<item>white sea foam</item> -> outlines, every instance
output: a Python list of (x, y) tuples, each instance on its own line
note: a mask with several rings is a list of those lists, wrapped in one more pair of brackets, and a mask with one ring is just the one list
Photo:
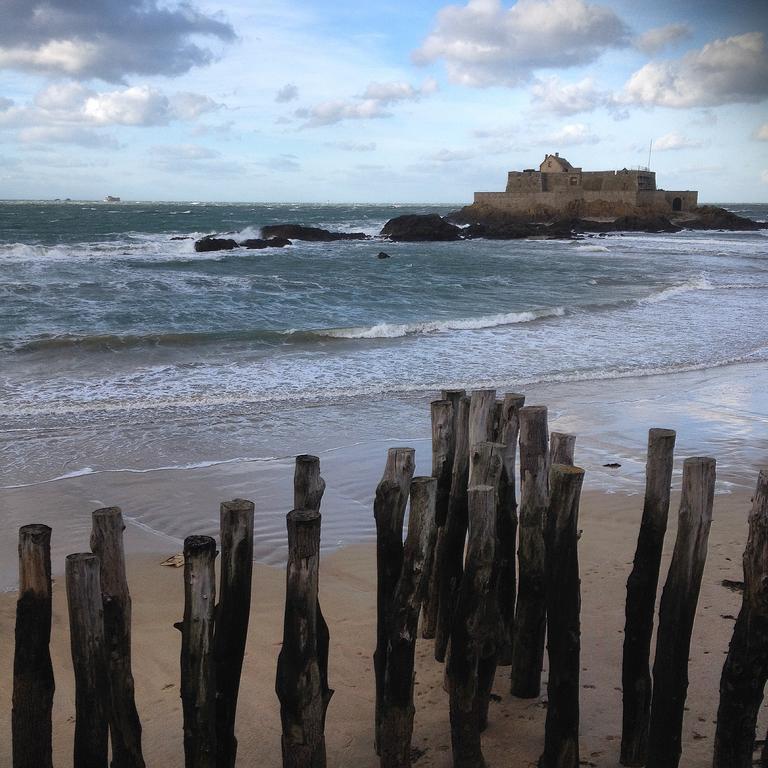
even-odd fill
[(574, 249), (580, 252), (608, 252), (609, 250), (606, 246), (600, 245), (579, 245)]
[(638, 302), (642, 304), (653, 304), (669, 300), (683, 294), (695, 291), (709, 291), (716, 290), (718, 286), (714, 285), (704, 273), (697, 278), (689, 280), (681, 284), (663, 289), (659, 292), (644, 298)]
[(381, 323), (368, 327), (348, 328), (323, 331), (322, 335), (335, 338), (354, 339), (397, 338), (412, 335), (437, 333), (454, 330), (478, 330), (529, 322), (550, 317), (562, 317), (566, 311), (564, 307), (531, 311), (504, 313), (470, 318), (400, 324)]

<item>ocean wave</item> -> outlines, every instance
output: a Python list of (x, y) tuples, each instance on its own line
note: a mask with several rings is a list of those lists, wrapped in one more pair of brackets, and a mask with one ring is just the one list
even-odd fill
[(697, 278), (693, 278), (683, 283), (665, 288), (658, 292), (639, 300), (639, 304), (653, 304), (669, 300), (685, 293), (696, 291), (711, 291), (723, 286), (718, 286), (713, 284), (706, 275), (703, 274)]
[(398, 338), (412, 335), (429, 334), (455, 330), (478, 330), (530, 322), (551, 317), (560, 317), (566, 314), (565, 306), (550, 309), (505, 313), (470, 318), (400, 324), (394, 323), (381, 323), (367, 327), (359, 327), (328, 330), (320, 334), (334, 338), (355, 339)]

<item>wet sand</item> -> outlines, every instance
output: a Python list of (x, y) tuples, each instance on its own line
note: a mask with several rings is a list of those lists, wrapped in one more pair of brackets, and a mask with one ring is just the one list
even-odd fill
[[(613, 768), (618, 765), (621, 718), (620, 669), (625, 581), (630, 569), (643, 497), (589, 491), (583, 496), (580, 510), (582, 595), (581, 755), (585, 765)], [(372, 544), (358, 544), (324, 555), (321, 565), (320, 600), (331, 631), (330, 684), (336, 690), (327, 714), (328, 764), (342, 768), (362, 768), (379, 764), (372, 748), (373, 698), (372, 654), (375, 643), (375, 553)], [(171, 625), (181, 617), (183, 604), (182, 570), (159, 566), (161, 555), (175, 551), (170, 545), (159, 554), (133, 554), (128, 562), (134, 614), (134, 667), (138, 705), (144, 728), (144, 749), (149, 765), (179, 768), (184, 764), (178, 682), (180, 635)], [(742, 579), (740, 561), (745, 541), (749, 494), (741, 492), (717, 496), (708, 556), (691, 649), (690, 684), (684, 728), (684, 766), (710, 766), (719, 677), (741, 597), (721, 586), (722, 579)], [(237, 728), (240, 764), (270, 767), (280, 765), (280, 728), (278, 703), (274, 693), (274, 676), (281, 639), (285, 571), (277, 566), (257, 565)], [(533, 766), (542, 749), (546, 699), (517, 700), (508, 695), (509, 668), (499, 668), (495, 688), (502, 701), (491, 703), (490, 726), (482, 741), (490, 766)], [(433, 660), (431, 641), (418, 640), (416, 674), (416, 720), (413, 745), (424, 752), (416, 765), (448, 768), (451, 764), (447, 696), (442, 688), (443, 667)], [(57, 685), (54, 716), (55, 763), (63, 766), (70, 760), (73, 734), (73, 686), (63, 580), (55, 583), (52, 651)], [(10, 712), (12, 642), (0, 643), (0, 711)], [(0, 594), (0, 637), (11, 638), (16, 595)], [(663, 583), (674, 539), (678, 494), (674, 494), (662, 568)], [(4, 718), (0, 733), (0, 755), (10, 755), (9, 718)]]

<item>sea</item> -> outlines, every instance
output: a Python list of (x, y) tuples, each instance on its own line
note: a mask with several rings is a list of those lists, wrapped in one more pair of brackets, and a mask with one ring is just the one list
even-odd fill
[[(301, 435), (343, 435), (347, 445), (366, 429), (367, 411), (375, 402), (422, 399), (442, 388), (521, 390), (545, 383), (602, 382), (768, 361), (768, 232), (683, 231), (675, 234), (624, 233), (567, 240), (464, 241), (445, 243), (391, 243), (377, 235), (388, 218), (407, 213), (448, 213), (459, 206), (56, 202), (0, 202), (0, 486), (9, 488), (87, 472), (127, 469), (134, 471), (279, 456), (301, 451)], [(194, 240), (212, 232), (240, 239), (259, 236), (264, 224), (293, 223), (372, 235), (370, 241), (297, 242), (286, 248), (195, 253)], [(725, 204), (732, 211), (764, 222), (768, 205)], [(393, 435), (408, 434), (407, 426), (393, 417)]]

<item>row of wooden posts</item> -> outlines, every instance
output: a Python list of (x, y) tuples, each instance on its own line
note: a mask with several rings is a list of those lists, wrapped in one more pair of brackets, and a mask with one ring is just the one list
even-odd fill
[[(377, 625), (375, 654), (375, 746), (382, 768), (410, 768), (414, 712), (415, 647), (418, 632), (434, 642), (434, 657), (445, 664), (454, 768), (483, 768), (481, 734), (487, 724), (491, 689), (499, 666), (511, 666), (509, 692), (523, 698), (539, 697), (546, 636), (548, 656), (547, 707), (541, 768), (577, 768), (579, 761), (580, 588), (578, 556), (578, 510), (584, 471), (573, 465), (575, 436), (548, 431), (546, 407), (524, 405), (524, 395), (446, 390), (432, 405), (432, 475), (414, 478), (414, 449), (391, 447), (374, 502), (377, 542)], [(620, 759), (623, 765), (674, 768), (679, 764), (691, 636), (705, 560), (714, 499), (715, 460), (701, 456), (685, 460), (676, 540), (659, 607), (655, 656), (651, 673), (650, 657), (661, 556), (669, 509), (675, 432), (653, 428), (649, 433), (645, 501), (633, 567), (628, 581), (622, 674), (623, 723)], [(235, 717), (249, 620), (253, 559), (254, 503), (238, 499), (221, 505), (220, 576), (216, 603), (215, 539), (192, 535), (184, 541), (184, 615), (181, 623), (181, 681), (186, 768), (233, 768), (236, 758)], [(131, 660), (131, 602), (125, 572), (122, 513), (115, 507), (94, 511), (90, 552), (67, 556), (65, 572), (76, 695), (74, 768), (107, 768), (110, 743), (113, 768), (142, 768), (141, 725), (135, 704)], [(325, 768), (325, 715), (333, 694), (328, 681), (329, 630), (318, 600), (321, 501), (325, 487), (317, 456), (296, 458), (293, 510), (287, 515), (288, 545), (284, 631), (275, 684), (282, 721), (282, 760), (285, 768)], [(714, 754), (714, 768), (751, 767), (757, 717), (768, 672), (768, 469), (759, 473), (744, 560), (744, 598), (722, 675)], [(13, 768), (51, 768), (54, 679), (49, 649), (52, 605), (49, 527), (28, 524), (19, 531), (20, 582), (17, 608), (12, 721)], [(518, 510), (515, 475), (519, 444), (520, 502)], [(402, 532), (409, 505), (407, 536)]]

